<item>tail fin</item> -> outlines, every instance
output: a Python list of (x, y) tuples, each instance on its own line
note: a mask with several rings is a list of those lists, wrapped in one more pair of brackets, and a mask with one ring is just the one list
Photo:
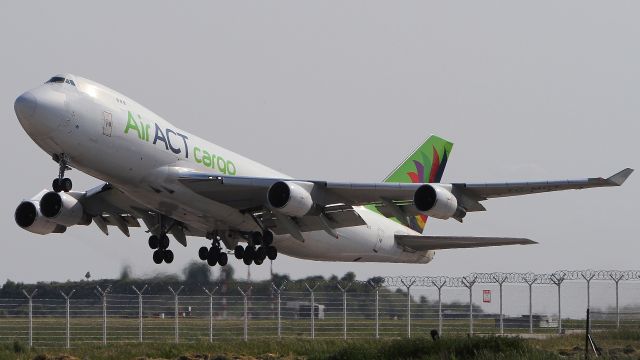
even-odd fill
[[(441, 181), (444, 171), (452, 149), (453, 143), (434, 135), (432, 135), (420, 146), (403, 162), (384, 179), (384, 182), (411, 183), (432, 183)], [(420, 215), (409, 219), (409, 224), (412, 229), (418, 232), (422, 233), (426, 224), (427, 216)]]

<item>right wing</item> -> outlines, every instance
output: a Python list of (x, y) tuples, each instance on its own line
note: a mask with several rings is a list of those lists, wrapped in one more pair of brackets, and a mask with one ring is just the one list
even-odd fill
[(467, 248), (485, 247), (511, 245), (524, 245), (537, 244), (537, 242), (524, 238), (481, 237), (445, 236), (402, 235), (396, 234), (395, 239), (397, 244), (411, 250), (418, 251)]

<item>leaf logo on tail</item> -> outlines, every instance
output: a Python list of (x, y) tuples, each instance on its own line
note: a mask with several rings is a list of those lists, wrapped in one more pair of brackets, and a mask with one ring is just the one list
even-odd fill
[[(416, 171), (407, 173), (412, 183), (436, 183), (441, 181), (448, 158), (447, 149), (443, 148), (442, 160), (434, 145), (432, 147), (433, 153), (433, 157), (431, 161), (431, 167), (427, 175), (425, 164), (429, 164), (430, 160), (423, 151), (421, 155), (423, 161), (413, 160)], [(411, 228), (417, 231), (422, 232), (425, 228), (428, 217), (425, 215), (419, 215), (409, 219)]]

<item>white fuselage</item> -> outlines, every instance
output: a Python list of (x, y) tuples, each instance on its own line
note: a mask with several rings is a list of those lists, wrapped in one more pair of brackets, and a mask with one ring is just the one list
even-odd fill
[[(178, 169), (187, 169), (229, 176), (244, 176), (288, 179), (290, 177), (175, 127), (161, 117), (127, 97), (100, 84), (72, 75), (64, 75), (75, 80), (76, 86), (65, 83), (48, 83), (29, 91), (21, 96), (33, 96), (37, 104), (31, 113), (19, 117), (22, 126), (33, 140), (48, 154), (68, 154), (72, 166), (90, 175), (110, 183), (139, 203), (186, 224), (191, 228), (205, 233), (233, 229), (243, 231), (259, 230), (257, 225), (250, 216), (226, 205), (201, 196), (177, 182)], [(305, 241), (301, 242), (290, 235), (275, 236), (274, 244), (281, 253), (304, 259), (331, 261), (426, 263), (433, 259), (433, 252), (408, 252), (395, 243), (394, 234), (418, 234), (412, 230), (375, 212), (363, 207), (355, 207), (356, 211), (368, 225), (337, 229), (338, 237), (333, 237), (323, 230), (303, 233)]]

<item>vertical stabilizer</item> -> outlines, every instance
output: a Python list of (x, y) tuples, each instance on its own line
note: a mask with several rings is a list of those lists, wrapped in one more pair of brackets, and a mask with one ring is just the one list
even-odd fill
[[(384, 182), (409, 183), (437, 183), (441, 181), (443, 174), (453, 146), (453, 143), (434, 135), (432, 135), (394, 170), (384, 179)], [(409, 227), (418, 232), (422, 233), (426, 224), (427, 216), (422, 215), (409, 218)]]

